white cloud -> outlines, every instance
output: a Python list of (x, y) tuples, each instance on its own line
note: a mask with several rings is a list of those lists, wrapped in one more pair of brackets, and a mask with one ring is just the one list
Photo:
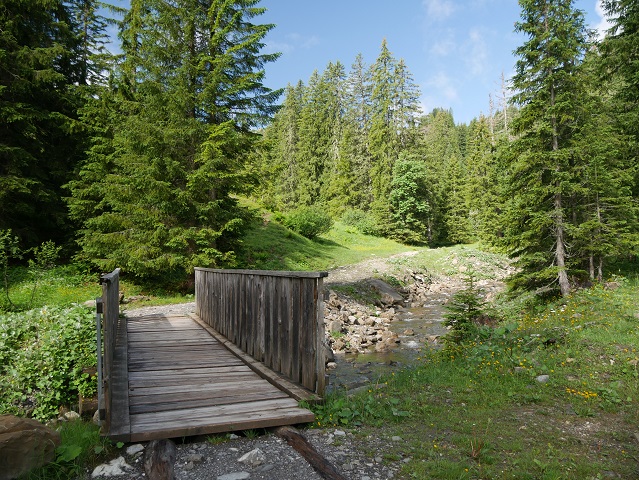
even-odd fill
[(297, 47), (304, 49), (308, 49), (314, 47), (320, 43), (320, 38), (314, 35), (310, 36), (304, 36), (297, 33), (294, 33), (287, 35), (287, 38), (291, 40)]
[(484, 37), (484, 33), (478, 28), (471, 28), (468, 33), (468, 40), (465, 44), (463, 52), (464, 61), (472, 75), (479, 75), (483, 74), (488, 66), (488, 48)]
[(445, 19), (453, 14), (456, 9), (455, 3), (451, 0), (423, 0), (423, 4), (426, 9), (426, 13), (429, 20), (441, 20)]
[(318, 36), (304, 36), (297, 33), (293, 33), (286, 35), (285, 40), (280, 42), (276, 41), (270, 41), (266, 43), (265, 50), (266, 53), (271, 53), (280, 52), (283, 54), (289, 54), (297, 50), (307, 50), (321, 43)]
[(456, 48), (456, 44), (452, 30), (448, 30), (448, 32), (440, 38), (436, 40), (434, 44), (430, 48), (431, 53), (437, 56), (446, 56), (452, 53)]
[(282, 42), (278, 42), (270, 41), (266, 43), (264, 49), (265, 53), (274, 53), (278, 52), (284, 54), (289, 54), (294, 50), (294, 46), (288, 43)]
[(612, 28), (612, 24), (606, 15), (602, 4), (602, 0), (596, 0), (595, 10), (600, 19), (598, 23), (594, 27), (597, 33), (597, 36), (599, 40), (604, 38), (608, 29)]
[(426, 83), (428, 91), (429, 89), (435, 90), (436, 96), (441, 99), (442, 97), (448, 101), (455, 101), (459, 99), (459, 95), (457, 90), (449, 76), (444, 71), (440, 71)]

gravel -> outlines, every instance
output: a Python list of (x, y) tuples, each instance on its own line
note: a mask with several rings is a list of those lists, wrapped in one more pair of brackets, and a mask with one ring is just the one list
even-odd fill
[[(253, 438), (231, 435), (210, 437), (211, 441), (201, 438), (185, 439), (185, 443), (176, 442), (177, 453), (175, 467), (176, 480), (237, 480), (241, 479), (262, 480), (318, 480), (322, 477), (291, 447), (283, 440), (271, 433)], [(402, 461), (386, 462), (381, 456), (391, 442), (390, 438), (385, 440), (371, 437), (360, 437), (350, 432), (338, 431), (331, 429), (313, 429), (302, 432), (313, 446), (342, 473), (345, 478), (354, 480), (393, 479), (400, 467)], [(110, 478), (126, 480), (136, 480), (147, 479), (144, 470), (144, 452), (138, 447), (132, 449), (131, 445), (122, 448), (119, 454), (130, 467), (122, 474)], [(262, 460), (253, 464), (240, 462), (241, 457), (258, 449), (261, 454), (252, 456)], [(91, 478), (91, 472), (87, 471), (82, 479)], [(365, 452), (378, 452), (371, 456)], [(107, 478), (102, 476), (95, 478)]]

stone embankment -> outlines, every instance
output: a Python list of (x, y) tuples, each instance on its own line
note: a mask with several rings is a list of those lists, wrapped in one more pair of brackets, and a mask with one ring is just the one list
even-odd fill
[[(392, 328), (392, 323), (402, 317), (410, 309), (433, 306), (435, 302), (442, 304), (442, 298), (448, 298), (465, 286), (460, 278), (446, 277), (434, 279), (423, 272), (408, 270), (400, 280), (403, 286), (396, 288), (379, 279), (372, 278), (357, 282), (359, 289), (375, 292), (375, 304), (369, 304), (356, 300), (350, 296), (342, 293), (343, 289), (329, 286), (325, 301), (325, 314), (324, 318), (327, 340), (333, 352), (338, 354), (343, 353), (387, 352), (397, 347), (400, 342), (400, 336), (412, 336), (411, 328), (399, 333)], [(497, 292), (503, 289), (503, 283), (498, 280), (480, 280), (478, 285), (487, 300), (491, 300)], [(433, 335), (427, 339), (435, 344), (439, 336)]]
[[(396, 347), (400, 341), (398, 333), (391, 330), (390, 325), (399, 313), (407, 308), (422, 306), (429, 302), (429, 291), (433, 284), (427, 276), (421, 273), (409, 271), (407, 275), (409, 282), (403, 287), (395, 289), (387, 283), (378, 279), (369, 279), (361, 282), (361, 288), (376, 292), (376, 305), (365, 305), (334, 289), (328, 290), (328, 297), (325, 302), (325, 325), (327, 338), (334, 353), (362, 353), (367, 351), (384, 352)], [(404, 333), (410, 336), (410, 331)]]

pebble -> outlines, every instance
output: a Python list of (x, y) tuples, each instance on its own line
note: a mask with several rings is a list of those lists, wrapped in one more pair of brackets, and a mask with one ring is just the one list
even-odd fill
[(402, 439), (400, 436), (394, 436), (390, 439), (395, 442), (399, 442), (403, 440)]
[(130, 445), (126, 450), (127, 455), (133, 456), (134, 455), (143, 451), (144, 450), (144, 446), (140, 444), (133, 444), (135, 445)]
[(187, 462), (197, 463), (201, 463), (204, 459), (204, 456), (201, 454), (191, 454), (186, 457)]
[(217, 480), (244, 480), (250, 478), (250, 473), (246, 472), (233, 472), (235, 473), (231, 473), (223, 475), (217, 477)]
[(342, 430), (335, 430), (334, 433), (335, 436), (345, 436), (346, 434), (346, 432)]
[(549, 375), (540, 375), (536, 377), (536, 381), (540, 383), (546, 383), (549, 381), (550, 377)]

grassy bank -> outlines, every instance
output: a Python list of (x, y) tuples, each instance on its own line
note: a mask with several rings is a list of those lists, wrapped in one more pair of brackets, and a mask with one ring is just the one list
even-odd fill
[(383, 381), (383, 388), (374, 388), (353, 398), (335, 397), (317, 411), (320, 425), (360, 426), (357, 434), (387, 437), (400, 436), (404, 439), (384, 454), (387, 461), (407, 460), (401, 471), (409, 478), (470, 479), (488, 478), (557, 479), (637, 478), (639, 474), (639, 442), (635, 435), (639, 432), (639, 308), (636, 303), (639, 290), (637, 282), (620, 281), (609, 286), (580, 291), (569, 299), (542, 307), (534, 315), (523, 311), (509, 317), (500, 328), (483, 331), (483, 336), (466, 344), (450, 346), (439, 352), (425, 352), (418, 366), (402, 371)]
[(390, 240), (361, 234), (353, 227), (347, 226), (337, 221), (329, 232), (314, 240), (310, 240), (265, 217), (263, 221), (254, 225), (244, 239), (244, 245), (238, 256), (239, 264), (245, 268), (271, 270), (326, 270), (339, 266), (353, 264), (374, 256), (384, 257), (415, 249)]

